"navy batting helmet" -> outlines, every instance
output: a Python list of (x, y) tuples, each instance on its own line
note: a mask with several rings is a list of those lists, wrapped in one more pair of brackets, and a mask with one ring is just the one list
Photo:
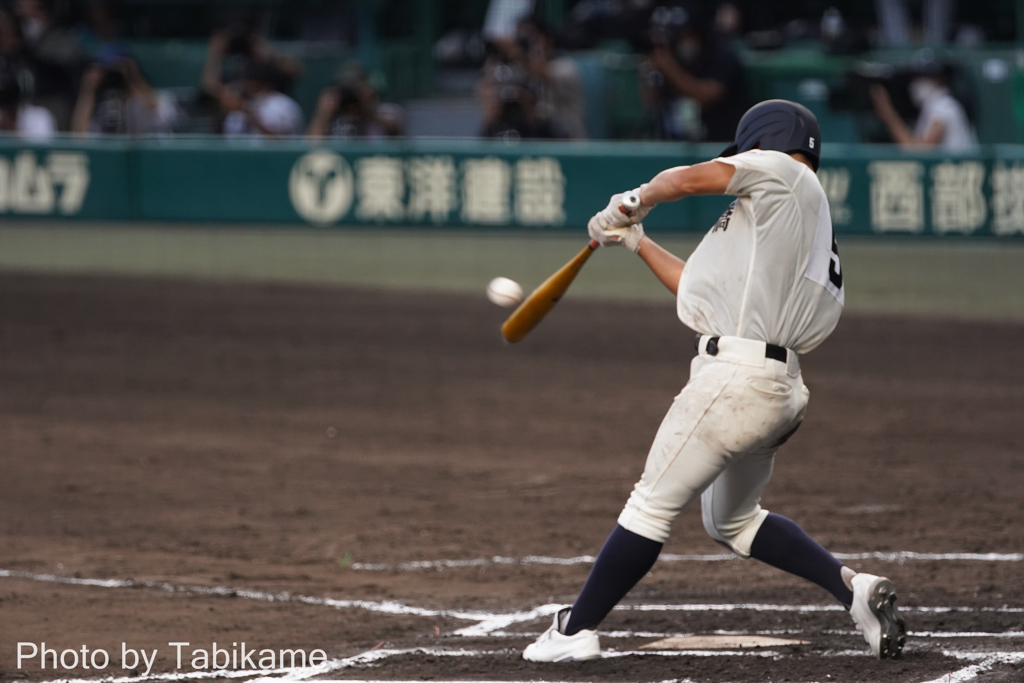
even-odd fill
[(814, 114), (803, 105), (791, 101), (775, 99), (762, 102), (750, 108), (743, 116), (739, 122), (733, 144), (723, 151), (721, 156), (730, 156), (753, 149), (772, 150), (788, 153), (801, 152), (810, 159), (815, 171), (818, 169), (821, 138), (820, 128)]

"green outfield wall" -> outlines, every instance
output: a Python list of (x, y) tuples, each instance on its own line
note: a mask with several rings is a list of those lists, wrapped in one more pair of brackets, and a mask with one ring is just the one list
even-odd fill
[[(720, 147), (663, 143), (506, 143), (471, 140), (435, 140), (327, 142), (174, 138), (67, 141), (39, 146), (14, 140), (0, 140), (0, 216), (109, 220), (293, 223), (324, 227), (351, 225), (525, 228), (548, 230), (578, 229), (618, 191), (634, 187), (665, 168), (715, 157)], [(889, 146), (826, 145), (819, 177), (829, 197), (834, 224), (839, 233), (1024, 236), (1024, 146), (987, 146), (968, 156), (937, 153), (908, 154)], [(723, 197), (702, 197), (659, 208), (644, 221), (648, 228), (664, 231), (703, 232), (716, 221), (731, 200)]]

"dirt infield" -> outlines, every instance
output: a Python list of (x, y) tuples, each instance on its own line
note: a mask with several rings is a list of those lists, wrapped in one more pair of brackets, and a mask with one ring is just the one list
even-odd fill
[[(1024, 552), (1024, 326), (846, 315), (830, 341), (802, 361), (812, 398), (806, 422), (780, 455), (763, 504), (798, 521), (836, 553), (894, 553), (849, 560), (852, 566), (892, 577), (914, 634), (899, 662), (871, 661), (849, 619), (822, 591), (757, 563), (728, 559), (704, 534), (697, 509), (685, 512), (654, 571), (609, 618), (604, 646), (621, 657), (554, 667), (523, 663), (519, 651), (549, 622), (550, 602), (570, 602), (587, 574), (587, 561), (555, 561), (596, 553), (640, 471), (650, 440), (672, 397), (686, 381), (693, 344), (670, 305), (579, 302), (569, 299), (521, 346), (502, 345), (496, 332), (504, 313), (477, 296), (195, 283), (168, 280), (0, 275), (0, 681), (145, 674), (145, 667), (121, 669), (121, 646), (159, 651), (152, 672), (175, 672), (172, 642), (189, 641), (186, 651), (245, 641), (249, 648), (323, 650), (335, 667), (303, 674), (366, 680), (896, 681), (971, 680), (1024, 681), (1024, 562), (1009, 555)], [(719, 631), (788, 635), (811, 643), (762, 652), (637, 654), (639, 646), (667, 635)], [(105, 649), (114, 660), (108, 669), (41, 670), (38, 658), (16, 665), (18, 641), (58, 649)]]

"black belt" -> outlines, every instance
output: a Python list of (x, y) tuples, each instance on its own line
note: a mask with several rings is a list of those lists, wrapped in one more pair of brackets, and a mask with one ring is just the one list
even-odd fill
[[(788, 356), (788, 352), (786, 348), (778, 345), (767, 343), (764, 357), (786, 363)], [(706, 353), (714, 357), (718, 352), (718, 342), (720, 337), (716, 336), (714, 337), (709, 337), (706, 346)], [(695, 348), (699, 351), (700, 340), (703, 335), (697, 334), (695, 341)]]

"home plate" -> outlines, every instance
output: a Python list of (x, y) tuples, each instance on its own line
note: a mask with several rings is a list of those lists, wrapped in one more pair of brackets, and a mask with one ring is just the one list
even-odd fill
[(671, 637), (641, 646), (641, 649), (664, 650), (697, 650), (772, 647), (809, 644), (809, 641), (788, 639), (757, 635), (697, 635), (681, 637)]

